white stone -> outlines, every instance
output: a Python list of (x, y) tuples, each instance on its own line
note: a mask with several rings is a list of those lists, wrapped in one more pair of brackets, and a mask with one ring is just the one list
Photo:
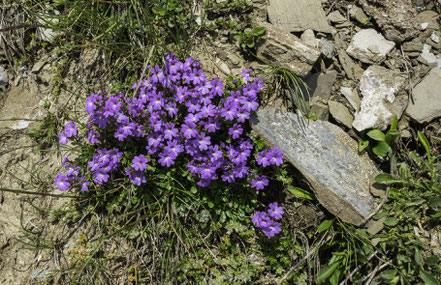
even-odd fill
[(346, 51), (350, 55), (354, 57), (365, 63), (374, 63), (379, 61), (385, 59), (386, 55), (395, 47), (395, 43), (391, 41), (386, 40), (382, 35), (378, 33), (373, 29), (363, 29), (356, 33), (353, 38), (349, 46)]
[(429, 25), (429, 23), (427, 22), (423, 22), (425, 23), (421, 23), (421, 30), (423, 31), (427, 29)]
[(383, 67), (372, 65), (364, 72), (360, 80), (360, 89), (362, 96), (360, 111), (356, 112), (353, 126), (356, 130), (361, 131), (372, 128), (386, 129), (395, 115), (400, 118), (407, 104), (407, 95), (405, 91), (406, 79), (405, 74), (394, 70), (389, 70)]

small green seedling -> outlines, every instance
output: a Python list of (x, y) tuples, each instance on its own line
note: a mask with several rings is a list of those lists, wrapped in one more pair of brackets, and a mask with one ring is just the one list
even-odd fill
[[(369, 131), (366, 135), (377, 143), (372, 148), (372, 152), (380, 157), (391, 157), (393, 152), (392, 147), (396, 139), (400, 134), (397, 130), (397, 124), (398, 122), (397, 117), (394, 117), (390, 127), (386, 134), (385, 134), (380, 130), (377, 129)], [(359, 140), (359, 153), (365, 149), (369, 146), (369, 140)]]
[(235, 37), (235, 38), (239, 43), (241, 48), (244, 49), (253, 49), (259, 41), (267, 39), (266, 38), (266, 29), (263, 27), (255, 27), (253, 28), (246, 28), (243, 32), (239, 32)]

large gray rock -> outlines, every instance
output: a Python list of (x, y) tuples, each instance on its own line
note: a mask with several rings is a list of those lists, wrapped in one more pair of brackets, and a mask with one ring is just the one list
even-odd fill
[(394, 116), (400, 118), (407, 105), (408, 96), (405, 90), (407, 81), (407, 77), (404, 73), (394, 70), (390, 70), (380, 66), (372, 65), (364, 72), (360, 81), (360, 91), (363, 97), (361, 101), (360, 111), (356, 112), (353, 126), (356, 130), (361, 131), (372, 128), (376, 128), (384, 130), (391, 122)]
[(367, 155), (359, 156), (357, 149), (357, 143), (338, 127), (328, 122), (320, 121), (307, 121), (300, 115), (274, 109), (258, 110), (255, 117), (251, 119), (252, 128), (270, 145), (276, 146), (283, 150), (285, 158), (291, 162), (303, 175), (309, 182), (313, 188), (317, 198), (329, 211), (344, 221), (357, 225), (362, 224), (374, 211), (377, 205), (370, 192), (370, 188), (373, 184), (374, 178), (379, 172)]
[(382, 35), (378, 33), (373, 29), (363, 29), (356, 33), (352, 39), (350, 44), (346, 51), (350, 55), (356, 58), (365, 63), (375, 63), (381, 61), (385, 59), (387, 54), (394, 48), (395, 44), (394, 42), (386, 40)]
[(328, 23), (322, 7), (321, 0), (269, 0), (269, 5), (267, 9), (269, 21), (278, 27), (288, 32), (302, 32), (308, 29), (311, 29), (318, 32), (331, 33), (333, 29)]
[(312, 67), (319, 57), (321, 53), (318, 49), (314, 48), (303, 42), (297, 37), (275, 26), (268, 23), (259, 23), (259, 26), (262, 26), (266, 28), (266, 40), (262, 45), (257, 48), (257, 52), (258, 56), (263, 58), (270, 62), (273, 65), (285, 68), (300, 76), (304, 76), (308, 74)]
[(441, 78), (441, 69), (437, 68), (433, 68), (424, 78), (414, 89), (413, 96), (413, 103), (411, 99), (407, 108), (406, 112), (409, 116), (415, 120), (420, 123), (428, 122), (436, 118), (441, 116), (441, 90), (440, 86)]
[(374, 18), (376, 22), (381, 29), (386, 38), (395, 42), (402, 42), (411, 38), (416, 37), (421, 27), (421, 23), (417, 16), (417, 12), (411, 0), (359, 0), (359, 2), (366, 13)]

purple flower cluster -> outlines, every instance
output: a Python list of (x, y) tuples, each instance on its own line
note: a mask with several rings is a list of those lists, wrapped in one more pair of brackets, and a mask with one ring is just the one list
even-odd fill
[(92, 174), (94, 182), (100, 185), (106, 183), (110, 177), (110, 173), (115, 171), (119, 169), (120, 164), (120, 160), (124, 154), (116, 149), (111, 150), (103, 149), (98, 149), (98, 154), (93, 156), (92, 160), (88, 161), (87, 165), (89, 169)]
[(60, 191), (64, 191), (69, 189), (73, 183), (77, 182), (81, 184), (81, 188), (80, 186), (81, 191), (87, 191), (90, 184), (90, 181), (86, 181), (84, 176), (80, 176), (80, 172), (81, 170), (79, 166), (74, 165), (70, 163), (68, 159), (69, 155), (67, 155), (63, 160), (63, 166), (66, 170), (66, 174), (59, 173), (57, 177), (55, 179), (55, 184)]
[[(227, 183), (246, 182), (257, 190), (261, 190), (270, 184), (266, 176), (256, 174), (254, 160), (261, 169), (273, 165), (280, 166), (283, 162), (283, 155), (281, 150), (277, 148), (262, 151), (255, 155), (252, 144), (246, 133), (247, 122), (252, 112), (259, 108), (258, 95), (264, 85), (261, 78), (254, 79), (250, 77), (251, 69), (241, 72), (242, 80), (233, 81), (233, 91), (226, 91), (224, 83), (217, 78), (209, 80), (200, 68), (199, 63), (190, 57), (182, 63), (172, 54), (166, 57), (165, 67), (148, 66), (149, 76), (135, 83), (132, 87), (136, 94), (128, 96), (122, 94), (114, 95), (104, 92), (90, 94), (85, 103), (85, 109), (89, 116), (88, 121), (85, 125), (87, 142), (96, 146), (97, 152), (87, 163), (84, 169), (72, 165), (66, 166), (67, 174), (59, 174), (55, 180), (56, 186), (63, 191), (69, 189), (74, 181), (82, 183), (82, 190), (87, 190), (90, 182), (100, 185), (108, 182), (112, 173), (126, 176), (134, 185), (139, 186), (147, 182), (151, 174), (148, 170), (149, 165), (155, 168), (159, 166), (167, 168), (184, 166), (200, 187), (205, 187), (218, 178)], [(79, 130), (71, 120), (59, 135), (59, 143), (66, 144), (71, 137), (77, 136)], [(274, 223), (259, 214), (259, 225), (266, 229), (272, 227), (268, 234), (277, 234), (278, 223)], [(87, 178), (80, 177), (80, 172), (87, 173)], [(263, 227), (265, 220), (269, 226)]]
[(67, 144), (69, 138), (73, 136), (76, 136), (78, 132), (78, 129), (76, 125), (71, 121), (67, 122), (64, 129), (59, 135), (59, 143), (63, 145)]
[(273, 221), (281, 219), (284, 212), (283, 208), (278, 206), (277, 202), (269, 203), (269, 208), (266, 212), (256, 211), (252, 218), (252, 222), (264, 232), (267, 237), (272, 237), (277, 234), (281, 232), (280, 223)]

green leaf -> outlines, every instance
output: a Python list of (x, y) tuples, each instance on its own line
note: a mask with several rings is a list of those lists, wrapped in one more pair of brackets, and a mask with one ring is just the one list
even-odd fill
[(397, 272), (395, 269), (388, 269), (390, 270), (386, 270), (382, 272), (381, 277), (382, 278), (386, 280), (392, 280), (395, 276)]
[(388, 154), (392, 154), (392, 150), (391, 148), (386, 142), (382, 141), (378, 143), (372, 150), (374, 153), (375, 154), (381, 157), (383, 157), (387, 155)]
[(305, 190), (298, 187), (292, 187), (288, 188), (288, 191), (295, 196), (299, 198), (302, 198), (310, 200), (315, 200), (315, 196), (309, 192)]
[(389, 132), (395, 132), (397, 129), (398, 121), (397, 116), (394, 116), (393, 121), (392, 119), (391, 125), (389, 129)]
[(361, 152), (366, 148), (368, 147), (369, 143), (369, 141), (367, 140), (365, 141), (359, 140), (358, 147), (358, 151)]
[(426, 152), (429, 158), (431, 155), (431, 151), (430, 144), (425, 136), (422, 132), (418, 131), (418, 137), (420, 141), (425, 149)]
[(332, 285), (338, 285), (339, 283), (340, 277), (342, 272), (341, 270), (337, 268), (334, 272), (329, 279), (329, 281), (331, 284)]
[(399, 221), (397, 221), (399, 220), (393, 217), (389, 217), (391, 218), (387, 218), (384, 222), (385, 225), (389, 226), (393, 226), (397, 225)]
[(439, 262), (439, 258), (435, 255), (431, 255), (433, 256), (428, 257), (425, 262), (426, 264), (431, 265), (437, 265)]
[(256, 36), (260, 36), (265, 34), (266, 31), (265, 27), (258, 27), (254, 28), (253, 32)]
[(325, 280), (332, 275), (335, 270), (337, 269), (341, 262), (342, 261), (339, 261), (332, 263), (321, 269), (318, 275), (318, 281), (322, 281)]
[(434, 208), (435, 207), (441, 207), (441, 198), (439, 197), (433, 197), (435, 198), (431, 198), (429, 201), (429, 203), (430, 207)]
[(373, 216), (373, 219), (378, 220), (388, 215), (389, 213), (389, 211), (384, 210), (378, 213)]
[(385, 141), (386, 136), (382, 131), (375, 129), (377, 130), (372, 130), (367, 133), (367, 137), (368, 136), (373, 139), (377, 141)]
[(424, 264), (423, 256), (422, 256), (421, 252), (417, 249), (415, 249), (415, 257), (414, 255), (415, 261), (418, 265), (423, 266)]
[(255, 44), (254, 41), (251, 41), (247, 42), (248, 49), (249, 48), (253, 48)]
[(439, 283), (432, 275), (422, 269), (420, 269), (419, 275), (421, 279), (425, 282), (426, 285), (438, 285)]
[(333, 223), (333, 220), (324, 220), (318, 227), (317, 229), (319, 233), (320, 233), (327, 230)]
[(391, 132), (391, 131), (386, 134), (386, 136), (385, 141), (390, 145), (392, 145), (397, 137), (398, 137), (402, 134), (399, 132)]
[(190, 191), (192, 194), (196, 194), (198, 190), (197, 191), (197, 187), (193, 186), (192, 186), (190, 190)]
[(383, 184), (389, 184), (402, 183), (406, 182), (404, 180), (393, 177), (391, 174), (383, 173), (381, 174), (380, 174), (375, 177), (375, 181), (378, 183)]

